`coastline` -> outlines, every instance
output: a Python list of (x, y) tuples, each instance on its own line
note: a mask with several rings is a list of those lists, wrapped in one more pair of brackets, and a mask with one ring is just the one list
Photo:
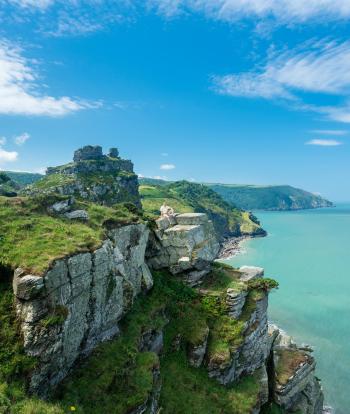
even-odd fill
[(237, 255), (242, 253), (242, 250), (241, 243), (246, 240), (261, 237), (265, 237), (268, 235), (266, 231), (264, 234), (257, 234), (253, 235), (253, 234), (234, 237), (229, 237), (225, 239), (222, 243), (221, 248), (218, 255), (217, 260), (226, 260), (231, 258)]
[(231, 258), (241, 253), (242, 251), (241, 243), (245, 240), (253, 238), (251, 235), (244, 235), (246, 236), (232, 237), (225, 239), (221, 246), (221, 248), (217, 259), (220, 260), (226, 260)]

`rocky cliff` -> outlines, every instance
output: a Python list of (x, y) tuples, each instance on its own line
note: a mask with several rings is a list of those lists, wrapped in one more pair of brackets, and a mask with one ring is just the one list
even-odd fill
[[(234, 268), (214, 261), (220, 248), (213, 225), (205, 214), (193, 213), (180, 214), (150, 222), (127, 203), (107, 207), (102, 199), (95, 203), (94, 195), (76, 192), (65, 195), (65, 185), (57, 190), (36, 187), (35, 197), (11, 198), (0, 197), (0, 319), (0, 412), (14, 414), (62, 414), (67, 412), (133, 414), (162, 412), (168, 414), (196, 413), (251, 414), (280, 412), (289, 413), (321, 414), (323, 410), (323, 394), (319, 380), (315, 376), (315, 362), (310, 349), (300, 348), (279, 328), (268, 323), (268, 294), (278, 283), (264, 276), (264, 269), (251, 267)], [(115, 177), (114, 161), (119, 162), (117, 151), (104, 156), (98, 148), (89, 147), (76, 152), (73, 164), (49, 171), (48, 177), (80, 177), (81, 172), (94, 176), (95, 172), (111, 168)]]
[(79, 357), (88, 355), (100, 342), (110, 339), (118, 333), (118, 321), (132, 306), (134, 299), (140, 292), (149, 290), (153, 283), (152, 276), (144, 260), (149, 231), (145, 224), (135, 224), (108, 231), (108, 237), (99, 248), (91, 252), (77, 254), (54, 261), (46, 273), (39, 276), (27, 273), (20, 268), (16, 269), (13, 281), (13, 288), (16, 299), (16, 308), (24, 341), (24, 348), (27, 354), (37, 358), (37, 364), (30, 381), (30, 391), (40, 394), (45, 394), (65, 377)]
[(130, 202), (140, 208), (141, 206), (138, 190), (138, 182), (137, 177), (133, 170), (133, 165), (131, 161), (120, 159), (118, 150), (115, 148), (110, 149), (109, 154), (104, 156), (101, 146), (86, 146), (74, 152), (73, 162), (62, 166), (48, 168), (46, 176), (40, 180), (23, 190), (23, 195), (29, 195), (58, 193), (62, 195), (70, 195), (104, 205), (111, 205), (122, 202)]

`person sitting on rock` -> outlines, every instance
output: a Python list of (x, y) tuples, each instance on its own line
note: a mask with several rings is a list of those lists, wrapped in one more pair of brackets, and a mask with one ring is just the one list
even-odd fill
[(173, 217), (175, 213), (173, 208), (167, 205), (165, 201), (164, 202), (160, 209), (161, 217), (165, 217), (170, 218), (168, 217)]

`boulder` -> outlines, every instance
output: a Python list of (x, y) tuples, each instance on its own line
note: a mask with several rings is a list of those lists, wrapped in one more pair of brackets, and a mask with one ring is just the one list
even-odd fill
[(15, 295), (18, 299), (27, 300), (33, 299), (39, 295), (43, 291), (44, 285), (43, 278), (39, 276), (31, 275), (27, 275), (21, 276), (22, 269), (18, 269), (14, 276), (13, 281), (13, 290)]
[(76, 220), (87, 221), (89, 220), (89, 216), (87, 212), (84, 210), (76, 210), (74, 211), (65, 213), (65, 217), (71, 220)]
[(247, 282), (254, 279), (263, 277), (264, 275), (264, 269), (259, 267), (247, 266), (242, 266), (239, 270), (241, 271), (242, 275), (240, 279), (241, 279), (241, 281)]
[(71, 210), (72, 206), (74, 203), (74, 198), (72, 197), (69, 198), (55, 203), (49, 207), (48, 206), (48, 211), (53, 213), (62, 214), (60, 213), (65, 213)]

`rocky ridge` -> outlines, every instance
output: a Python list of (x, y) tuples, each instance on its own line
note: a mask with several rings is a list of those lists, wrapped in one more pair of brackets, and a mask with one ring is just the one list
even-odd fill
[[(200, 412), (189, 399), (186, 408), (176, 411), (172, 405), (172, 390), (185, 384), (193, 392), (188, 398), (195, 400), (196, 395), (205, 386), (215, 389), (229, 405), (222, 406), (219, 399), (208, 400), (213, 412), (248, 414), (269, 413), (276, 407), (286, 413), (322, 414), (323, 410), (323, 394), (319, 380), (315, 376), (315, 362), (310, 349), (300, 348), (279, 328), (268, 323), (268, 294), (278, 283), (265, 277), (263, 269), (252, 267), (236, 269), (214, 261), (220, 249), (213, 225), (206, 214), (186, 213), (158, 219), (152, 224), (103, 221), (106, 231), (100, 246), (55, 258), (41, 275), (21, 266), (16, 268), (13, 278), (16, 317), (23, 339), (23, 352), (35, 360), (35, 365), (29, 376), (29, 392), (41, 396), (51, 396), (55, 389), (62, 387), (59, 401), (76, 405), (81, 412), (103, 412), (101, 406), (93, 407), (91, 402), (97, 389), (102, 393), (100, 403), (111, 397), (109, 411), (119, 413), (155, 413), (161, 408), (165, 413)], [(85, 147), (74, 154), (74, 163), (49, 170), (42, 184), (29, 191), (44, 196), (54, 193), (69, 195), (48, 206), (47, 213), (64, 221), (90, 221), (89, 216), (71, 217), (66, 216), (79, 210), (74, 210), (75, 197), (94, 201), (100, 204), (110, 203), (111, 199), (99, 198), (100, 192), (86, 184), (98, 171), (101, 187), (105, 185), (103, 172), (107, 172), (107, 192), (113, 192), (109, 179), (115, 180), (120, 171), (132, 170), (132, 164), (125, 164), (115, 149), (105, 156), (99, 147)], [(10, 396), (3, 396), (0, 386), (0, 408), (12, 414)], [(56, 412), (60, 414), (66, 411), (67, 405), (59, 405)], [(26, 231), (31, 231), (33, 223), (25, 223)], [(203, 389), (204, 398), (213, 398)], [(46, 185), (61, 182), (58, 187)], [(86, 181), (79, 181), (83, 173)]]
[(75, 151), (72, 163), (56, 167), (49, 167), (44, 178), (23, 190), (24, 195), (34, 196), (38, 194), (45, 194), (58, 193), (62, 195), (70, 195), (97, 203), (110, 206), (117, 203), (124, 202), (129, 202), (141, 208), (140, 197), (138, 191), (138, 180), (136, 175), (133, 170), (133, 163), (128, 160), (124, 160), (119, 157), (119, 151), (115, 148), (111, 148), (108, 155), (104, 155), (100, 146), (86, 146)]

